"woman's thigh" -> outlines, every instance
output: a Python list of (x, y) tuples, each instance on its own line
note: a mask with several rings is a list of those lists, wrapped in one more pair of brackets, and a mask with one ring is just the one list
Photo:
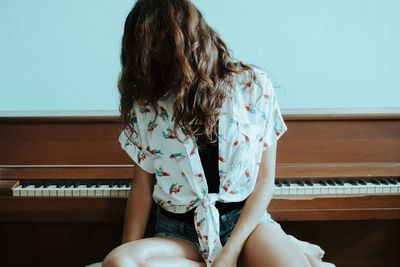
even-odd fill
[(287, 236), (278, 224), (270, 223), (259, 223), (246, 241), (243, 248), (238, 261), (238, 267), (243, 267), (247, 266), (258, 267), (268, 266), (275, 267), (289, 267), (293, 266), (300, 267), (306, 266), (311, 267), (305, 255), (300, 250)]
[(149, 237), (133, 241), (120, 245), (109, 253), (104, 260), (102, 267), (123, 266), (138, 266), (150, 258), (155, 257), (172, 257), (183, 258), (199, 262), (203, 261), (196, 245), (190, 241), (172, 237)]

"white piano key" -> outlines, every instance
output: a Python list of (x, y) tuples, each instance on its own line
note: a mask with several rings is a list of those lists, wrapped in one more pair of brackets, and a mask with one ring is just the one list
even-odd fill
[(321, 195), (329, 195), (329, 187), (327, 186), (321, 186)]
[(297, 195), (297, 191), (299, 186), (298, 185), (294, 183), (290, 183), (289, 191), (289, 195), (293, 196)]
[(391, 185), (390, 188), (390, 193), (393, 194), (399, 193), (399, 186), (393, 185)]
[(383, 179), (377, 179), (379, 182), (379, 189), (376, 189), (378, 194), (388, 194), (390, 193), (390, 189), (389, 184), (387, 180), (382, 178)]
[(103, 197), (110, 197), (111, 195), (111, 190), (109, 189), (104, 189), (103, 192)]
[(305, 186), (304, 191), (305, 195), (313, 195), (313, 186), (305, 185), (304, 188)]
[(289, 194), (289, 189), (290, 187), (284, 184), (282, 184), (281, 193), (281, 195), (288, 196)]
[(118, 196), (121, 197), (125, 197), (125, 189), (122, 187), (118, 189)]
[(279, 196), (277, 195), (281, 195), (281, 189), (277, 186), (275, 186), (274, 189), (274, 195)]
[(376, 185), (370, 182), (367, 182), (367, 194), (374, 194), (376, 191)]
[(34, 194), (35, 197), (42, 197), (43, 195), (43, 188), (45, 187), (39, 187), (35, 189)]
[(337, 185), (331, 185), (327, 184), (328, 190), (328, 194), (331, 195), (336, 195), (337, 193)]
[(103, 185), (99, 188), (101, 188), (103, 197), (109, 197), (110, 195), (110, 189), (109, 185)]
[(322, 186), (317, 184), (314, 184), (312, 191), (312, 195), (321, 195), (321, 190)]
[(87, 194), (88, 192), (87, 196), (90, 197), (94, 197), (95, 196), (94, 187), (89, 187), (87, 190)]
[(118, 197), (118, 188), (117, 187), (113, 187), (111, 190), (111, 197)]
[(298, 186), (297, 191), (297, 195), (305, 195), (305, 190), (304, 186)]
[(125, 197), (128, 197), (129, 196), (130, 186), (126, 185), (124, 187)]
[(34, 197), (35, 193), (35, 189), (34, 185), (30, 185), (25, 188), (25, 189), (27, 193), (26, 195), (29, 197)]
[(360, 194), (367, 194), (368, 192), (368, 185), (358, 185)]
[(80, 197), (87, 197), (88, 195), (88, 189), (86, 185), (79, 185), (78, 188), (78, 190)]
[(27, 196), (27, 192), (26, 187), (25, 188), (21, 188), (20, 195), (22, 197), (26, 197)]
[[(391, 193), (400, 193), (400, 184), (398, 181), (397, 184), (392, 184), (391, 182), (390, 186), (391, 184)], [(395, 181), (394, 178), (393, 180)]]
[(383, 192), (383, 186), (379, 185), (380, 186), (376, 185), (375, 188), (375, 193), (378, 194), (382, 194)]
[(58, 188), (57, 189), (58, 192), (57, 193), (58, 197), (65, 197), (65, 193), (66, 187), (67, 186), (63, 185)]
[(344, 194), (347, 195), (353, 194), (353, 187), (355, 187), (351, 184), (347, 182), (344, 182)]
[(352, 194), (356, 194), (354, 195), (360, 194), (360, 186), (358, 185), (352, 185), (352, 189), (350, 190), (352, 190)]
[(382, 187), (382, 192), (385, 194), (390, 194), (391, 192), (391, 188), (390, 184), (383, 184)]
[(76, 187), (71, 187), (72, 195), (74, 197), (80, 197), (80, 192), (78, 188)]
[(66, 187), (64, 190), (64, 196), (67, 197), (72, 197), (73, 191), (71, 187)]
[(102, 197), (103, 195), (103, 190), (99, 187), (100, 188), (95, 188), (94, 192), (94, 196), (98, 197)]
[(48, 187), (42, 189), (42, 195), (43, 197), (47, 197), (50, 196), (50, 191), (46, 188)]
[(336, 185), (337, 189), (336, 190), (336, 194), (341, 195), (345, 194), (344, 193), (344, 186), (338, 185)]
[(57, 189), (56, 185), (50, 185), (46, 188), (48, 188), (50, 197), (57, 197)]
[(12, 190), (12, 193), (13, 197), (20, 197), (21, 195), (21, 191), (22, 187), (23, 186), (19, 185), (17, 187)]

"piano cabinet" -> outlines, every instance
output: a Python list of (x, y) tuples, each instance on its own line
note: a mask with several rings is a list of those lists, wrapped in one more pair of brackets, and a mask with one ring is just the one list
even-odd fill
[[(126, 197), (101, 198), (63, 197), (13, 197), (11, 191), (3, 188), (0, 192), (0, 248), (1, 266), (69, 266), (81, 266), (102, 260), (108, 252), (120, 244)], [(304, 111), (283, 114), (289, 130), (279, 141), (276, 176), (279, 181), (332, 179), (346, 181), (353, 179), (398, 179), (400, 175), (400, 110), (380, 110), (376, 112), (355, 113), (342, 111), (314, 114)], [(122, 127), (120, 120), (116, 115), (88, 116), (70, 116), (66, 114), (27, 116), (4, 116), (0, 116), (0, 181), (9, 181), (67, 179), (73, 181), (80, 179), (130, 179), (132, 175), (132, 161), (122, 150), (117, 140)], [(286, 232), (304, 240), (318, 244), (326, 251), (325, 259), (339, 266), (356, 266), (400, 266), (399, 246), (400, 242), (400, 194), (381, 194), (358, 196), (337, 194), (333, 196), (274, 198), (269, 208), (272, 215)], [(154, 206), (145, 236), (151, 236), (154, 230)]]

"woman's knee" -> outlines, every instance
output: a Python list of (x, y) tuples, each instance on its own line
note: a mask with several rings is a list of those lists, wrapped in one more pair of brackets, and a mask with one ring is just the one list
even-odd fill
[(259, 224), (246, 241), (239, 259), (239, 266), (265, 266), (267, 261), (268, 266), (306, 266), (310, 267), (310, 264), (304, 254), (293, 245), (282, 230), (275, 225), (269, 224)]
[(128, 258), (123, 255), (120, 255), (110, 254), (103, 260), (102, 265), (102, 267), (139, 267), (133, 260)]
[(146, 255), (141, 246), (137, 245), (132, 245), (131, 243), (128, 250), (127, 246), (122, 245), (116, 248), (107, 255), (103, 261), (102, 267), (141, 267), (145, 266), (145, 261)]

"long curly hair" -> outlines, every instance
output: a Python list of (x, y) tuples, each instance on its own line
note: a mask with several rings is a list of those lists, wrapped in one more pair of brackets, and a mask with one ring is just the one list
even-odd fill
[(205, 136), (208, 142), (216, 143), (219, 110), (226, 98), (226, 90), (234, 86), (232, 76), (246, 71), (250, 71), (254, 80), (255, 75), (251, 67), (239, 61), (234, 61), (226, 45), (217, 33), (207, 24), (200, 11), (188, 0), (138, 0), (126, 18), (122, 40), (121, 59), (122, 70), (119, 76), (118, 87), (120, 94), (120, 119), (129, 129), (131, 133), (136, 132), (133, 127), (132, 120), (134, 114), (132, 113), (133, 105), (151, 106), (156, 113), (153, 123), (159, 114), (158, 100), (171, 93), (175, 94), (174, 113), (174, 133), (179, 126), (186, 136), (199, 140)]

